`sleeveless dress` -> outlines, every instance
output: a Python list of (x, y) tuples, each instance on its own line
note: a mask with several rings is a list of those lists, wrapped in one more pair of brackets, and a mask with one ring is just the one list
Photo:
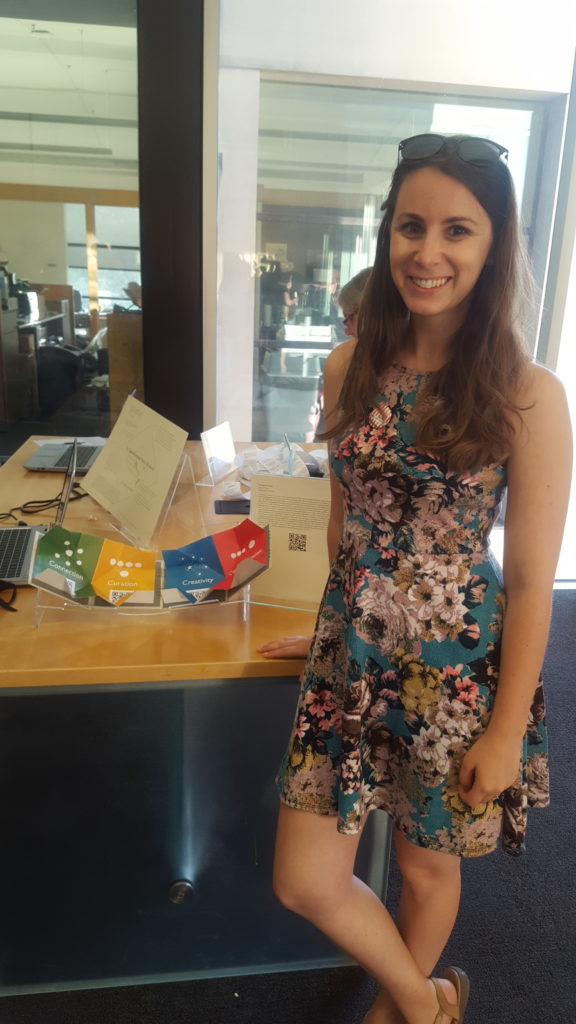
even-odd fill
[(498, 681), (499, 652), (505, 601), (500, 569), (489, 548), (489, 534), (497, 516), (506, 483), (506, 465), (492, 464), (464, 475), (448, 470), (439, 458), (414, 446), (414, 404), (426, 375), (392, 365), (380, 383), (381, 393), (364, 424), (331, 444), (331, 467), (342, 487), (345, 515), (342, 539), (327, 582), (301, 684), (293, 731), (276, 781), (282, 801), (294, 808), (337, 817), (338, 832), (355, 834), (369, 810), (384, 808), (407, 840), (426, 848), (471, 858), (493, 851), (501, 838), (507, 853), (523, 852), (527, 807), (548, 805), (548, 757), (542, 686), (538, 685), (528, 721), (517, 781), (497, 799), (470, 809), (458, 795), (459, 768), (463, 756), (488, 723)]

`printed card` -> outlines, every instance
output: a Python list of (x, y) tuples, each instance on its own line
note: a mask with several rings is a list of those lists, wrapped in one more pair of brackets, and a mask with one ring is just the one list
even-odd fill
[(170, 606), (186, 602), (197, 603), (210, 599), (221, 600), (235, 592), (268, 567), (268, 532), (247, 519), (235, 527), (218, 533), (177, 549), (162, 551), (165, 567), (165, 588), (162, 592), (164, 604)]
[(96, 594), (108, 603), (117, 606), (121, 605), (131, 598), (137, 598), (139, 604), (154, 604), (156, 572), (156, 551), (141, 549), (109, 540), (104, 539), (91, 584)]
[(70, 531), (60, 526), (53, 526), (38, 540), (30, 581), (33, 585), (68, 598), (81, 601), (93, 597), (95, 592), (92, 586), (92, 579), (103, 543), (101, 538)]

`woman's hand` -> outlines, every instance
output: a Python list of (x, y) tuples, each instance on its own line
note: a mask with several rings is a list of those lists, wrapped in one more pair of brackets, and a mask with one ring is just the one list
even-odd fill
[(459, 783), (459, 796), (471, 808), (497, 798), (505, 789), (517, 782), (521, 758), (520, 741), (495, 737), (487, 730), (474, 744), (465, 755), (461, 765)]
[(306, 636), (297, 635), (280, 638), (282, 639), (269, 642), (258, 648), (258, 652), (267, 658), (273, 659), (300, 658), (306, 658), (313, 638), (312, 635)]

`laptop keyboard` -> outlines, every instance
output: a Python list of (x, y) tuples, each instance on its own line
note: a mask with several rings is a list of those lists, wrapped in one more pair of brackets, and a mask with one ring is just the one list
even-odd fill
[(0, 532), (0, 579), (17, 578), (21, 575), (27, 552), (31, 529), (18, 529), (2, 528)]
[[(98, 450), (98, 446), (82, 445), (77, 447), (77, 459), (76, 463), (77, 469), (85, 468), (94, 453)], [(67, 468), (70, 457), (70, 451), (66, 450), (55, 463), (55, 467), (59, 469), (61, 468), (65, 470)]]

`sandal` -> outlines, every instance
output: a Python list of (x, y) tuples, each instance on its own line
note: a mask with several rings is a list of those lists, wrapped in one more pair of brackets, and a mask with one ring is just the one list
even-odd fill
[(440, 1021), (443, 1013), (450, 1017), (450, 1024), (462, 1024), (469, 997), (470, 985), (468, 977), (462, 969), (455, 967), (445, 968), (442, 977), (454, 984), (457, 994), (457, 1004), (448, 1003), (443, 990), (436, 978), (431, 979), (434, 985), (439, 1006), (439, 1011), (436, 1016), (434, 1024)]

